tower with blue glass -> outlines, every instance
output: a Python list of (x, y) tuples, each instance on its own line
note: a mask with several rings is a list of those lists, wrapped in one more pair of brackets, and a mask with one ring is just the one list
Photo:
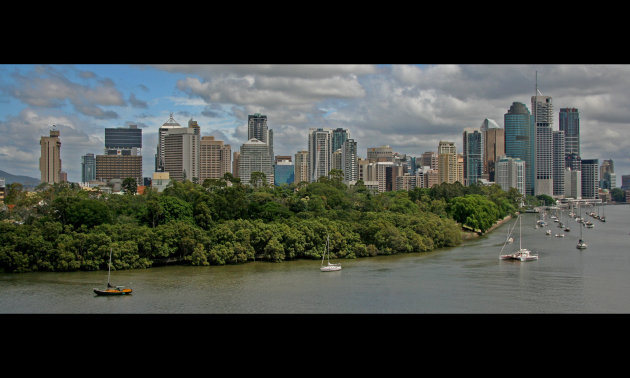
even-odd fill
[(525, 162), (526, 175), (525, 186), (527, 195), (534, 195), (534, 188), (535, 166), (534, 162), (535, 154), (535, 124), (534, 119), (527, 106), (519, 102), (513, 102), (508, 111), (504, 116), (505, 144), (505, 152), (506, 156), (514, 158), (519, 158)]

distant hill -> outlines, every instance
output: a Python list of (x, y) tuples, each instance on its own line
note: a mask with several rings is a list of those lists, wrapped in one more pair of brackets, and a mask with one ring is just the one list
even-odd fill
[(4, 171), (0, 170), (0, 177), (5, 177), (5, 185), (11, 184), (16, 182), (21, 184), (26, 187), (35, 187), (40, 184), (40, 179), (35, 178), (26, 176), (14, 175)]

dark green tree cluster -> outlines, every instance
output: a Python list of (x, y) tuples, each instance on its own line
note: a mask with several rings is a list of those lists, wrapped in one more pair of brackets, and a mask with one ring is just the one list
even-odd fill
[(113, 269), (139, 269), (166, 263), (198, 265), (218, 265), (260, 261), (276, 262), (297, 259), (321, 259), (329, 235), (331, 258), (353, 258), (377, 255), (428, 251), (438, 248), (458, 245), (461, 241), (461, 224), (484, 231), (498, 219), (515, 210), (519, 197), (511, 192), (504, 192), (497, 185), (463, 187), (459, 183), (438, 185), (430, 189), (375, 193), (360, 182), (351, 188), (342, 183), (340, 172), (333, 171), (329, 177), (322, 177), (318, 182), (276, 187), (267, 185), (262, 173), (254, 186), (244, 185), (229, 173), (220, 179), (207, 179), (201, 185), (189, 181), (173, 182), (161, 193), (149, 189), (138, 195), (130, 184), (123, 195), (86, 191), (73, 184), (40, 185), (35, 192), (24, 192), (20, 186), (12, 186), (0, 216), (0, 270), (7, 272), (95, 270), (106, 269), (111, 249)]

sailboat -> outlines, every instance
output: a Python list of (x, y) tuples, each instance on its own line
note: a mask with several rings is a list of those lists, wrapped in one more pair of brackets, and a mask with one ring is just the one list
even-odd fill
[(110, 282), (111, 268), (112, 249), (110, 247), (110, 253), (108, 267), (108, 280), (106, 289), (100, 289), (94, 288), (95, 294), (100, 295), (126, 295), (132, 293), (132, 288), (126, 288), (123, 286), (112, 286)]
[[(527, 261), (538, 260), (538, 255), (531, 254), (531, 251), (527, 249), (522, 247), (521, 226), (522, 221), (521, 220), (521, 216), (520, 213), (518, 218), (519, 224), (519, 250), (513, 253), (509, 254), (500, 254), (500, 260), (518, 260), (523, 262)], [(502, 252), (505, 247), (506, 243), (505, 243), (501, 251)]]
[[(330, 263), (329, 258), (329, 236), (327, 235), (326, 247), (326, 251), (322, 256), (322, 260), (320, 270), (324, 272), (337, 271), (342, 269), (341, 264), (338, 264)], [(324, 265), (324, 260), (325, 256), (327, 259), (327, 265)]]

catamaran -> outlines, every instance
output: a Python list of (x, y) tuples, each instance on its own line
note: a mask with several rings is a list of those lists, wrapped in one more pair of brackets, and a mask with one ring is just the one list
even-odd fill
[[(521, 233), (522, 235), (521, 228), (522, 230), (521, 224), (522, 222), (520, 213), (518, 218), (519, 226), (519, 250), (513, 253), (509, 254), (500, 254), (500, 260), (516, 260), (524, 262), (527, 261), (538, 260), (538, 255), (532, 254), (530, 250), (522, 247), (522, 240)], [(503, 247), (501, 253), (507, 244), (506, 242)]]

